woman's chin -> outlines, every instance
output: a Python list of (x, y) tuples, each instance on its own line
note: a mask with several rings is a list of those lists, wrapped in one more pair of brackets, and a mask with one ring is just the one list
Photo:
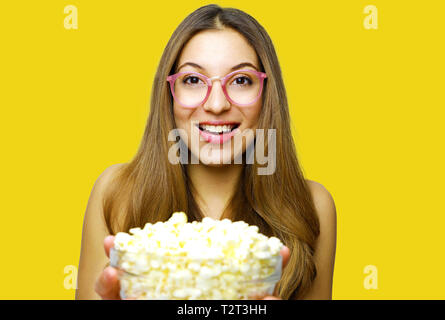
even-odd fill
[[(205, 165), (213, 167), (221, 167), (229, 165), (237, 164), (241, 161), (235, 161), (238, 157), (238, 155), (243, 153), (241, 149), (233, 155), (231, 151), (221, 150), (214, 149), (209, 152), (208, 150), (201, 149), (199, 153), (199, 163)], [(195, 160), (191, 163), (196, 163), (196, 152), (192, 152), (192, 158)]]
[(229, 165), (234, 163), (233, 162), (232, 159), (231, 159), (209, 158), (201, 157), (200, 159), (200, 163), (201, 163), (208, 166), (215, 167), (221, 167)]

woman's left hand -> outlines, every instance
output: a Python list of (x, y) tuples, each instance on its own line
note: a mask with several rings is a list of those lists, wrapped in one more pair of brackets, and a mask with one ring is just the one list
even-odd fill
[[(282, 256), (282, 271), (283, 271), (288, 262), (290, 254), (290, 251), (288, 247), (286, 246), (285, 246), (281, 249), (280, 253)], [(261, 299), (262, 300), (282, 300), (281, 298), (274, 296), (266, 296)]]

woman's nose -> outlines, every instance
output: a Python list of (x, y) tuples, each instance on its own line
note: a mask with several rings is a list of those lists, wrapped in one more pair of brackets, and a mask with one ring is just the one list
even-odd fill
[(229, 109), (230, 109), (230, 103), (227, 99), (224, 93), (221, 83), (221, 81), (214, 81), (211, 90), (210, 94), (203, 107), (205, 109), (204, 110), (218, 114)]

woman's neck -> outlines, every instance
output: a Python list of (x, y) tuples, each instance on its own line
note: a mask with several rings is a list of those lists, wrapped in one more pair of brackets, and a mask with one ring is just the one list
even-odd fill
[(216, 219), (220, 219), (227, 204), (234, 192), (239, 178), (242, 172), (243, 166), (234, 164), (217, 167), (208, 166), (201, 164), (188, 164), (187, 169), (188, 175), (198, 195), (194, 195), (197, 203), (204, 215)]

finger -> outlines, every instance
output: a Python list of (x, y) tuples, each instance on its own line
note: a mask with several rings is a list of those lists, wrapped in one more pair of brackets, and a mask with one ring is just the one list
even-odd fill
[(283, 300), (274, 296), (266, 296), (262, 299), (260, 300)]
[(248, 296), (248, 300), (262, 300), (264, 296), (265, 295), (254, 294), (252, 294)]
[(290, 254), (290, 250), (287, 246), (283, 246), (280, 252), (280, 253), (282, 256), (282, 267), (283, 271), (284, 269), (287, 264), (289, 260)]
[(108, 267), (103, 270), (100, 276), (95, 285), (95, 291), (105, 300), (116, 300), (120, 299), (119, 292), (120, 288), (117, 271), (114, 267)]
[(114, 246), (114, 241), (115, 237), (110, 235), (106, 237), (105, 236), (104, 242), (104, 246), (105, 252), (107, 256), (108, 258), (109, 256), (110, 249)]

